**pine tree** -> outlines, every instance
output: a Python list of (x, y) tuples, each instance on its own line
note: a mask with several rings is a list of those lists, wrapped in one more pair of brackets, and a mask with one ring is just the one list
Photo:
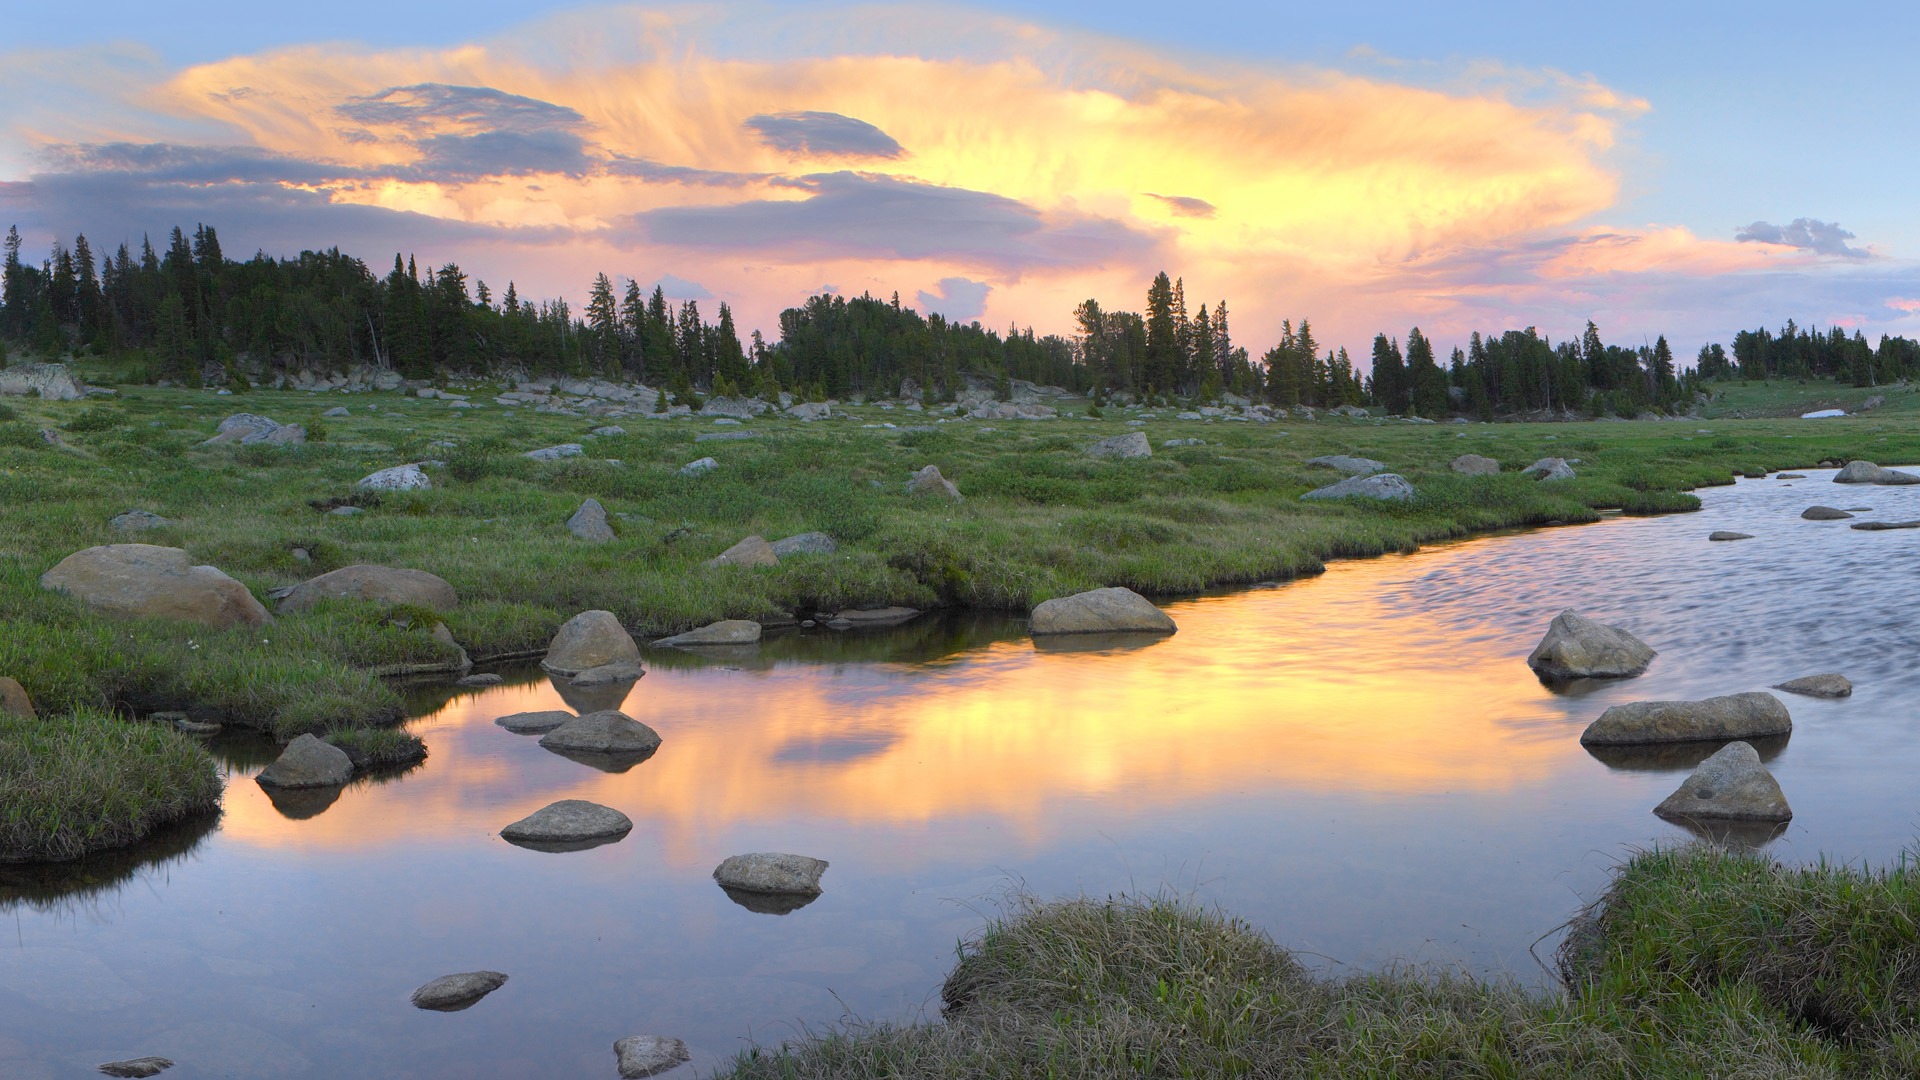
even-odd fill
[(1384, 334), (1378, 334), (1373, 342), (1371, 379), (1373, 396), (1392, 415), (1403, 415), (1409, 411), (1411, 399), (1406, 371), (1398, 344), (1392, 341)]
[(1147, 304), (1145, 354), (1143, 360), (1144, 388), (1150, 393), (1168, 394), (1173, 392), (1180, 365), (1180, 341), (1176, 322), (1174, 288), (1167, 274), (1163, 270), (1155, 278), (1149, 290)]
[(1411, 408), (1414, 414), (1429, 419), (1443, 418), (1448, 410), (1447, 382), (1445, 373), (1438, 367), (1431, 342), (1416, 327), (1410, 330), (1406, 350), (1407, 380), (1410, 385)]
[(590, 291), (589, 300), (585, 310), (594, 353), (603, 373), (617, 375), (619, 366), (620, 338), (619, 315), (611, 280), (603, 271), (596, 276)]

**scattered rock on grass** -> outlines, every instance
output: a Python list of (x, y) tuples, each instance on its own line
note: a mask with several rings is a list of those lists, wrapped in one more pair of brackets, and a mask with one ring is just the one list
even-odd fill
[(16, 680), (10, 677), (0, 677), (0, 713), (8, 713), (29, 718), (38, 718), (31, 699), (24, 687)]
[(339, 418), (351, 416), (351, 410), (345, 407), (334, 407), (323, 412), (322, 416), (326, 418)]
[(1822, 505), (1815, 505), (1807, 508), (1800, 516), (1805, 520), (1839, 520), (1851, 518), (1853, 514), (1843, 510)]
[(1581, 742), (1587, 745), (1635, 745), (1655, 743), (1759, 738), (1790, 733), (1793, 726), (1786, 706), (1770, 693), (1750, 692), (1691, 701), (1648, 701), (1627, 703), (1610, 707), (1582, 733)]
[(142, 544), (119, 544), (93, 547), (72, 554), (41, 576), (40, 583), (44, 589), (64, 592), (109, 615), (134, 618), (162, 618), (196, 622), (217, 628), (241, 625), (265, 625), (274, 619), (243, 585), (212, 566), (193, 566), (186, 550)]
[(1591, 677), (1604, 678), (1630, 677), (1642, 673), (1657, 653), (1628, 631), (1589, 619), (1569, 609), (1556, 616), (1543, 638), (1527, 658), (1527, 663), (1536, 673), (1545, 678), (1566, 679)]
[(1385, 501), (1402, 501), (1412, 499), (1416, 493), (1412, 485), (1401, 475), (1389, 473), (1377, 473), (1372, 475), (1350, 477), (1337, 483), (1307, 492), (1300, 497), (1304, 500), (1321, 500), (1359, 497)]
[(832, 554), (837, 552), (837, 543), (829, 534), (822, 532), (809, 532), (788, 537), (771, 543), (772, 549), (777, 557), (782, 558), (798, 554)]
[(115, 530), (129, 532), (139, 531), (170, 526), (175, 524), (168, 519), (143, 509), (130, 509), (108, 520), (108, 525)]
[(1361, 457), (1342, 455), (1327, 455), (1308, 459), (1304, 464), (1311, 467), (1329, 468), (1351, 476), (1367, 475), (1384, 471), (1387, 466), (1382, 462)]
[(717, 469), (718, 465), (717, 461), (711, 457), (704, 457), (684, 465), (677, 471), (678, 475), (687, 476), (699, 475)]
[(1556, 457), (1541, 458), (1521, 472), (1526, 475), (1530, 475), (1541, 481), (1554, 481), (1574, 479), (1576, 474), (1565, 459)]
[(443, 578), (424, 571), (367, 564), (346, 567), (317, 576), (299, 585), (281, 603), (282, 610), (288, 612), (306, 611), (327, 599), (365, 601), (396, 605), (413, 605), (446, 612), (458, 606), (457, 593)]
[(355, 489), (361, 491), (393, 491), (426, 490), (433, 488), (432, 481), (417, 463), (384, 469), (368, 475), (355, 483)]
[(111, 1077), (126, 1078), (150, 1078), (174, 1066), (173, 1060), (157, 1056), (142, 1057), (105, 1063), (98, 1066), (98, 1072)]
[(1092, 457), (1125, 459), (1148, 458), (1152, 456), (1150, 441), (1144, 432), (1135, 431), (1101, 440), (1088, 447), (1086, 452)]
[(256, 778), (258, 783), (266, 787), (293, 788), (324, 787), (343, 785), (352, 779), (354, 769), (350, 758), (345, 752), (310, 734), (303, 734), (290, 743), (276, 761), (266, 767)]
[(829, 865), (826, 861), (799, 855), (779, 853), (753, 853), (728, 857), (713, 872), (714, 880), (727, 889), (754, 893), (817, 896), (821, 893), (820, 878)]
[(201, 445), (212, 445), (228, 443), (289, 445), (304, 443), (306, 431), (299, 425), (282, 425), (264, 416), (243, 413), (230, 416), (221, 421), (214, 435)]
[(959, 502), (963, 497), (956, 485), (943, 476), (937, 465), (929, 464), (914, 473), (907, 483), (906, 489), (909, 494), (938, 496)]
[(566, 458), (580, 456), (585, 451), (581, 444), (567, 443), (525, 452), (522, 456), (537, 461), (556, 461)]
[(770, 566), (778, 564), (778, 557), (770, 546), (763, 538), (756, 535), (746, 537), (719, 555), (707, 561), (707, 567), (724, 567), (729, 566), (750, 567)]
[(723, 620), (686, 632), (657, 640), (652, 643), (654, 647), (690, 647), (718, 645), (740, 645), (756, 643), (761, 639), (762, 627), (758, 622), (747, 620)]
[(1030, 617), (1029, 632), (1034, 635), (1119, 632), (1174, 633), (1178, 629), (1173, 620), (1150, 601), (1129, 589), (1118, 587), (1110, 587), (1048, 600), (1036, 606)]
[(1760, 761), (1757, 751), (1743, 740), (1729, 744), (1701, 763), (1679, 788), (1654, 809), (1663, 818), (1698, 819), (1702, 818), (1784, 822), (1791, 819), (1792, 812), (1776, 780)]
[(517, 713), (497, 718), (495, 723), (510, 732), (517, 734), (542, 734), (551, 731), (576, 718), (574, 713), (556, 710)]
[(831, 407), (825, 402), (810, 402), (795, 405), (785, 410), (788, 416), (804, 421), (811, 421), (828, 418), (832, 415)]
[(458, 1011), (469, 1007), (504, 984), (510, 978), (503, 973), (482, 970), (448, 975), (437, 978), (416, 989), (409, 998), (416, 1008), (438, 1011)]
[(619, 1074), (622, 1080), (640, 1080), (671, 1069), (690, 1060), (690, 1054), (683, 1040), (655, 1035), (639, 1035), (620, 1039), (614, 1044)]
[(1852, 686), (1849, 678), (1837, 673), (1828, 673), (1793, 679), (1780, 684), (1775, 684), (1774, 689), (1807, 696), (1826, 698), (1843, 698), (1852, 695)]
[(618, 662), (638, 663), (640, 659), (639, 647), (613, 614), (602, 610), (591, 610), (576, 615), (561, 627), (552, 640), (541, 666), (549, 672), (569, 676), (594, 668)]
[(1500, 472), (1500, 464), (1496, 459), (1476, 454), (1463, 454), (1450, 461), (1450, 469), (1456, 473), (1466, 475), (1492, 475)]
[(577, 850), (623, 839), (633, 828), (632, 820), (618, 810), (585, 800), (568, 799), (554, 802), (531, 814), (504, 827), (500, 833), (502, 838), (517, 845), (548, 851)]
[(596, 499), (587, 498), (565, 524), (574, 536), (584, 541), (602, 543), (615, 539), (615, 534), (608, 522), (606, 511)]
[(1708, 537), (1709, 541), (1723, 542), (1730, 541), (1735, 541), (1753, 538), (1752, 534), (1730, 531), (1715, 531), (1710, 533)]

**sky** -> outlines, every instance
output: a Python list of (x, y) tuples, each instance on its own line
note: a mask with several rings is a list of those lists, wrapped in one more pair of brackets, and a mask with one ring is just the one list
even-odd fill
[(1666, 334), (1683, 357), (1740, 329), (1786, 322), (1920, 336), (1920, 215), (1909, 192), (1920, 163), (1920, 112), (1904, 83), (1920, 5), (1740, 3), (1139, 3), (1117, 2), (572, 4), (537, 0), (300, 5), (96, 0), (82, 19), (55, 5), (7, 5), (0, 41), (0, 224), (18, 224), (32, 252), (85, 232), (96, 251), (203, 222), (218, 227), (228, 257), (338, 246), (384, 273), (396, 250), (530, 297), (566, 296), (578, 309), (596, 272), (735, 311), (737, 323), (777, 336), (778, 312), (819, 291), (886, 296), (953, 318), (1067, 334), (1079, 301), (1138, 310), (1157, 270), (1182, 278), (1190, 307), (1226, 300), (1236, 340), (1258, 357), (1290, 320), (1363, 357), (1374, 334), (1420, 327), (1446, 349), (1479, 332), (1535, 327), (1558, 340), (1595, 321), (1608, 342), (1635, 345)]

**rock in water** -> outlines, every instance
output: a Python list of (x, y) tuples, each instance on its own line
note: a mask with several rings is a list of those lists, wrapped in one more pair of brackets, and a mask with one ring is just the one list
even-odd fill
[(1851, 529), (1863, 531), (1880, 531), (1914, 529), (1920, 529), (1920, 520), (1900, 522), (1884, 522), (1878, 521), (1856, 522), (1851, 525)]
[(652, 643), (654, 647), (673, 647), (753, 644), (760, 640), (762, 628), (758, 622), (747, 620), (724, 620), (680, 634), (657, 640)]
[(832, 622), (845, 622), (851, 625), (847, 628), (868, 628), (892, 626), (907, 622), (921, 614), (920, 610), (903, 606), (889, 606), (884, 608), (866, 609), (845, 609), (835, 614)]
[(683, 1040), (655, 1035), (639, 1035), (620, 1039), (614, 1044), (619, 1074), (622, 1080), (639, 1080), (668, 1070), (690, 1060), (690, 1054)]
[(645, 675), (645, 669), (638, 663), (626, 661), (619, 661), (583, 670), (573, 675), (569, 684), (574, 687), (599, 687), (622, 682), (631, 682), (636, 681)]
[(0, 677), (0, 713), (9, 713), (31, 719), (37, 715), (30, 697), (22, 685), (16, 680), (10, 677)]
[(1656, 652), (1629, 632), (1591, 620), (1567, 609), (1554, 618), (1546, 634), (1527, 659), (1529, 666), (1542, 677), (1557, 679), (1592, 677), (1610, 678), (1636, 676), (1646, 669)]
[(1790, 733), (1793, 724), (1785, 705), (1772, 695), (1764, 692), (1750, 692), (1695, 701), (1651, 701), (1626, 703), (1609, 708), (1582, 733), (1581, 742), (1587, 745), (1635, 745), (1653, 743), (1759, 738)]
[(1124, 587), (1109, 587), (1045, 601), (1035, 607), (1030, 617), (1029, 630), (1032, 635), (1127, 632), (1174, 633), (1178, 628), (1172, 619), (1144, 597)]
[(916, 472), (907, 482), (906, 489), (910, 495), (930, 495), (942, 497), (958, 502), (964, 498), (955, 484), (944, 477), (936, 465), (929, 464)]
[(588, 498), (566, 522), (566, 526), (573, 535), (584, 541), (599, 543), (615, 540), (615, 534), (608, 522), (606, 512), (597, 500)]
[(1826, 698), (1842, 698), (1851, 696), (1852, 688), (1849, 678), (1835, 672), (1798, 678), (1779, 684), (1775, 684), (1774, 689), (1807, 696)]
[(517, 734), (543, 734), (553, 730), (576, 718), (575, 714), (566, 711), (551, 710), (518, 713), (496, 718), (495, 723), (510, 732)]
[(458, 1011), (469, 1007), (504, 984), (510, 978), (503, 973), (482, 970), (442, 976), (422, 985), (411, 994), (410, 1001), (417, 1008), (438, 1011)]
[(457, 595), (451, 585), (440, 577), (423, 571), (374, 565), (353, 565), (314, 577), (298, 586), (281, 601), (281, 608), (288, 613), (309, 610), (325, 599), (356, 600), (398, 605), (413, 605), (446, 612), (458, 606)]
[(1729, 744), (1701, 763), (1680, 787), (1655, 808), (1655, 814), (1668, 819), (1720, 819), (1785, 822), (1791, 819), (1792, 812), (1776, 780), (1764, 766), (1754, 748), (1746, 742), (1738, 741)]
[(1450, 464), (1450, 468), (1453, 472), (1465, 475), (1492, 475), (1500, 472), (1500, 464), (1496, 459), (1476, 454), (1464, 454), (1454, 459)]
[(41, 587), (70, 594), (98, 611), (121, 617), (180, 619), (219, 628), (273, 623), (273, 618), (243, 585), (212, 566), (192, 566), (186, 550), (140, 544), (118, 544), (89, 548), (72, 554), (41, 576)]
[(418, 464), (407, 464), (378, 471), (362, 478), (354, 484), (355, 489), (361, 491), (393, 491), (426, 490), (433, 488), (432, 482)]
[(820, 878), (829, 865), (826, 861), (799, 855), (778, 853), (753, 853), (728, 857), (713, 872), (714, 879), (725, 888), (742, 892), (786, 895), (817, 896), (821, 894)]
[(1521, 470), (1524, 475), (1532, 475), (1541, 481), (1557, 481), (1575, 478), (1575, 472), (1563, 458), (1551, 457), (1540, 459), (1525, 469)]
[(778, 557), (764, 538), (757, 536), (746, 537), (716, 557), (707, 561), (707, 567), (719, 567), (732, 566), (749, 567), (772, 566), (778, 564)]
[(1086, 452), (1092, 457), (1128, 459), (1152, 457), (1152, 453), (1149, 439), (1144, 432), (1135, 431), (1101, 440), (1088, 447)]
[(143, 509), (130, 509), (109, 520), (108, 525), (115, 530), (127, 532), (139, 531), (170, 526), (173, 522), (158, 515)]
[(1351, 476), (1367, 475), (1384, 471), (1387, 467), (1384, 463), (1371, 459), (1342, 455), (1329, 455), (1309, 459), (1304, 463), (1308, 466), (1330, 468)]
[(626, 815), (612, 808), (584, 800), (569, 799), (555, 802), (503, 828), (500, 834), (505, 840), (519, 845), (547, 851), (577, 850), (622, 839), (632, 830), (633, 823)]
[(1389, 473), (1378, 473), (1371, 475), (1350, 477), (1337, 483), (1307, 492), (1300, 497), (1304, 500), (1320, 500), (1359, 497), (1390, 501), (1412, 500), (1416, 493), (1412, 485), (1400, 475)]
[(1730, 541), (1735, 541), (1753, 538), (1752, 534), (1730, 531), (1714, 531), (1708, 535), (1709, 541), (1721, 542)]
[(661, 745), (661, 738), (654, 730), (616, 710), (604, 710), (575, 718), (554, 729), (540, 739), (540, 745), (546, 749), (606, 754), (650, 754)]
[(1801, 518), (1808, 520), (1838, 520), (1851, 518), (1853, 514), (1843, 510), (1822, 505), (1816, 505), (1808, 508), (1802, 513)]
[(1920, 476), (1882, 467), (1870, 461), (1852, 460), (1834, 476), (1834, 483), (1861, 483), (1888, 486), (1920, 484)]
[(168, 1058), (154, 1056), (136, 1058), (105, 1063), (98, 1066), (98, 1071), (108, 1076), (123, 1078), (147, 1078), (155, 1076), (176, 1064)]
[(592, 668), (619, 662), (639, 663), (639, 647), (612, 613), (594, 609), (576, 615), (561, 627), (552, 640), (541, 666), (551, 673), (571, 676)]
[(822, 532), (809, 532), (788, 537), (784, 539), (772, 542), (771, 547), (777, 557), (782, 558), (797, 554), (832, 554), (837, 552), (837, 543), (829, 534)]
[(354, 769), (350, 758), (345, 752), (309, 734), (303, 734), (291, 742), (276, 760), (261, 771), (256, 781), (264, 787), (295, 788), (326, 787), (343, 785), (352, 779)]

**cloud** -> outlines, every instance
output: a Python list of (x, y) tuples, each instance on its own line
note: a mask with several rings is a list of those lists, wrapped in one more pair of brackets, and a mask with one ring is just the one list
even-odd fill
[(1758, 221), (1737, 231), (1735, 235), (1736, 241), (1765, 243), (1799, 248), (1823, 254), (1854, 258), (1869, 258), (1869, 251), (1847, 246), (1846, 241), (1856, 239), (1855, 234), (1842, 228), (1837, 222), (1825, 222), (1808, 218), (1798, 218), (1785, 226), (1774, 225), (1765, 221)]
[(1217, 215), (1217, 208), (1211, 203), (1198, 198), (1186, 196), (1169, 196), (1148, 192), (1149, 196), (1162, 202), (1176, 215), (1185, 217), (1212, 218)]
[(757, 133), (766, 145), (794, 156), (896, 158), (905, 155), (904, 147), (875, 125), (852, 117), (830, 112), (799, 111), (751, 116), (744, 123), (744, 127)]
[(333, 109), (339, 114), (365, 126), (389, 126), (413, 129), (438, 128), (446, 125), (490, 131), (536, 132), (556, 127), (571, 128), (585, 123), (585, 117), (575, 109), (485, 86), (463, 86), (438, 83), (423, 83), (409, 86), (389, 87), (375, 93), (351, 98)]
[(938, 293), (922, 290), (917, 293), (918, 305), (931, 312), (938, 312), (952, 322), (967, 323), (977, 319), (983, 314), (987, 297), (993, 288), (989, 283), (971, 280), (964, 277), (947, 277), (938, 282)]
[(199, 146), (162, 143), (117, 142), (55, 146), (48, 149), (48, 157), (58, 172), (134, 174), (149, 182), (207, 183), (241, 182), (307, 185), (328, 183), (367, 176), (365, 171), (355, 167), (311, 161), (250, 146)]
[(714, 298), (714, 294), (698, 282), (690, 281), (669, 273), (661, 276), (655, 286), (662, 290), (667, 297), (678, 300), (708, 300)]
[(557, 174), (581, 178), (594, 167), (580, 136), (564, 130), (528, 131), (501, 130), (467, 134), (436, 134), (416, 141), (422, 156), (419, 164), (408, 170), (396, 170), (396, 175), (445, 181), (461, 181), (481, 178)]
[(743, 187), (771, 180), (771, 174), (736, 172), (663, 164), (653, 160), (616, 155), (603, 166), (608, 175), (629, 177), (660, 183), (673, 183), (719, 187)]

